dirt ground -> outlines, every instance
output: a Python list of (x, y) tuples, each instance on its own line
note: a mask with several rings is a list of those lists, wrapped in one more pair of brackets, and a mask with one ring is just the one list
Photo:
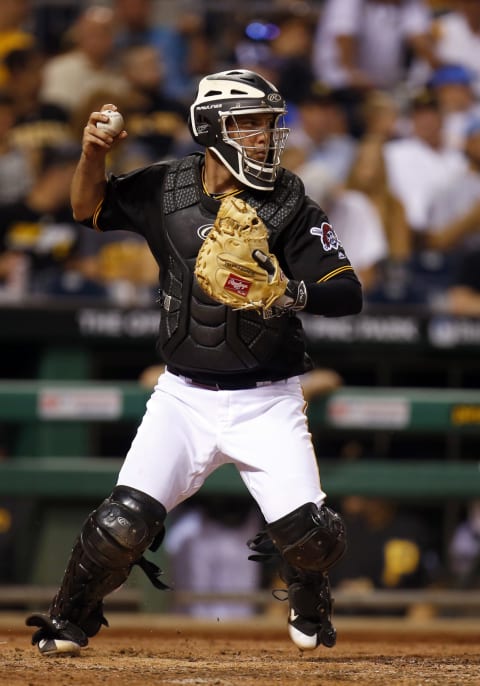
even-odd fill
[(238, 623), (204, 622), (173, 616), (152, 617), (152, 615), (110, 616), (111, 629), (104, 629), (78, 657), (41, 657), (30, 642), (31, 631), (23, 626), (24, 617), (20, 615), (0, 615), (0, 684), (7, 686), (168, 686), (204, 684), (211, 686), (336, 686), (351, 685), (362, 686), (399, 684), (403, 686), (480, 685), (480, 626), (478, 622), (439, 621), (423, 625), (395, 621), (337, 618), (338, 642), (333, 649), (319, 648), (315, 651), (302, 653), (289, 640), (283, 622), (250, 621)]

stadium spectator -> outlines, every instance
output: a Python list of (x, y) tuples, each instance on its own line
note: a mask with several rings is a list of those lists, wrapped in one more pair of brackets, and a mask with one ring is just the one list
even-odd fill
[(45, 66), (41, 96), (43, 101), (54, 103), (70, 112), (83, 100), (87, 99), (92, 92), (104, 88), (112, 89), (119, 97), (127, 88), (125, 80), (114, 67), (112, 61), (114, 42), (114, 15), (110, 8), (92, 5), (83, 11), (71, 29), (74, 47), (65, 53), (49, 59)]
[(16, 499), (3, 497), (0, 497), (0, 584), (14, 583), (16, 574), (15, 563), (15, 546), (17, 539), (14, 528), (15, 512)]
[(455, 179), (466, 168), (466, 162), (462, 153), (448, 149), (444, 146), (442, 133), (443, 121), (437, 98), (427, 89), (414, 94), (409, 104), (409, 113), (412, 129), (410, 134), (397, 140), (387, 142), (384, 147), (388, 181), (393, 192), (403, 203), (411, 229), (418, 233), (424, 232), (429, 225), (429, 211), (434, 197), (446, 190)]
[(454, 586), (461, 588), (478, 588), (480, 577), (480, 500), (476, 499), (468, 503), (465, 519), (458, 524), (448, 545), (448, 556), (449, 568)]
[(33, 31), (38, 45), (47, 58), (55, 56), (63, 52), (70, 47), (70, 30), (90, 0), (36, 0), (32, 6), (32, 15)]
[[(365, 299), (368, 302), (372, 293), (379, 286), (382, 266), (388, 259), (388, 246), (379, 217), (372, 204), (363, 193), (352, 190), (345, 190), (340, 192), (338, 196), (329, 207), (330, 220), (343, 246), (352, 255), (351, 260), (362, 284)], [(359, 236), (358, 226), (362, 226), (362, 236)]]
[(43, 55), (35, 48), (13, 50), (5, 58), (4, 62), (8, 71), (7, 89), (13, 100), (15, 113), (15, 122), (11, 132), (12, 142), (28, 152), (35, 164), (37, 152), (44, 146), (54, 146), (71, 141), (72, 136), (68, 113), (60, 106), (41, 99), (40, 93), (42, 88), (44, 60)]
[(188, 150), (192, 150), (191, 137), (187, 127), (188, 109), (181, 101), (167, 96), (164, 91), (164, 74), (156, 49), (148, 44), (127, 48), (122, 55), (123, 74), (129, 86), (129, 91), (127, 100), (129, 143), (133, 140), (133, 144), (141, 149), (144, 159), (150, 161), (160, 160), (169, 157), (178, 157)]
[[(444, 64), (455, 64), (462, 65), (471, 71), (473, 76), (473, 81), (472, 85), (477, 98), (480, 97), (480, 3), (476, 0), (454, 0), (449, 2), (450, 10), (442, 13), (432, 22), (431, 31), (433, 43), (433, 49), (437, 66)], [(429, 79), (429, 68), (423, 65), (425, 72), (425, 78)]]
[(458, 150), (463, 150), (465, 142), (465, 134), (468, 122), (475, 117), (480, 117), (480, 103), (476, 97), (472, 85), (473, 78), (471, 71), (460, 65), (451, 65), (441, 66), (433, 73), (429, 83), (438, 100), (443, 117), (443, 139), (446, 147)]
[(270, 42), (272, 58), (277, 61), (278, 84), (288, 103), (297, 105), (310, 88), (315, 79), (311, 61), (311, 56), (313, 45), (314, 26), (311, 14), (307, 13), (301, 14), (287, 12), (275, 18), (276, 33), (274, 33)]
[(70, 183), (79, 153), (77, 144), (43, 148), (37, 175), (31, 188), (20, 200), (4, 205), (0, 214), (0, 295), (2, 300), (17, 300), (27, 297), (84, 297), (100, 299), (119, 305), (153, 304), (158, 278), (158, 269), (142, 238), (120, 231), (113, 237), (87, 231), (73, 220), (69, 199)]
[[(0, 216), (0, 255), (3, 266), (3, 282), (12, 297), (23, 297), (28, 293), (37, 295), (54, 294), (58, 292), (62, 277), (62, 268), (74, 254), (81, 229), (73, 220), (69, 200), (70, 183), (79, 153), (77, 145), (53, 148), (43, 148), (40, 168), (33, 185), (22, 200), (3, 207)], [(23, 280), (19, 287), (20, 275)]]
[[(417, 515), (398, 508), (396, 504), (384, 498), (368, 498), (352, 495), (344, 498), (341, 503), (341, 511), (346, 520), (349, 532), (350, 552), (336, 567), (332, 577), (332, 587), (346, 590), (367, 591), (374, 588), (381, 589), (424, 588), (436, 580), (440, 567), (431, 532), (425, 522)], [(418, 608), (410, 608), (408, 612), (418, 611)]]
[[(362, 285), (365, 298), (368, 302), (369, 295), (378, 285), (380, 274), (380, 266), (388, 259), (388, 245), (379, 216), (371, 202), (365, 194), (359, 191), (345, 189), (340, 191), (328, 207), (330, 221), (342, 245), (348, 252)], [(361, 233), (357, 230), (359, 226), (363, 227)]]
[(437, 65), (430, 44), (429, 30), (432, 12), (423, 0), (325, 0), (319, 17), (312, 55), (312, 59), (316, 78), (326, 83), (332, 88), (342, 92), (344, 98), (349, 100), (349, 119), (355, 131), (358, 125), (359, 109), (366, 93), (373, 88), (396, 92), (406, 81), (408, 73), (406, 56), (408, 52), (421, 56), (430, 64)]
[[(392, 301), (396, 302), (408, 298), (408, 268), (411, 255), (412, 239), (403, 204), (391, 191), (388, 183), (383, 152), (383, 139), (370, 136), (362, 139), (359, 143), (356, 155), (343, 189), (335, 197), (328, 211), (330, 219), (334, 225), (337, 233), (359, 274), (367, 300), (372, 298)], [(360, 225), (363, 231), (357, 230)]]
[(385, 142), (399, 138), (405, 133), (403, 129), (403, 121), (400, 115), (400, 106), (394, 96), (385, 91), (375, 89), (366, 94), (360, 112), (362, 128), (362, 134), (363, 138), (372, 137), (383, 140)]
[(11, 142), (11, 133), (15, 120), (14, 102), (11, 96), (4, 92), (0, 91), (0, 206), (13, 202), (21, 198), (27, 191), (32, 183), (33, 171), (28, 157), (24, 151)]
[(112, 6), (114, 11), (116, 30), (115, 45), (120, 52), (132, 46), (145, 45), (153, 46), (157, 50), (159, 61), (165, 65), (165, 91), (168, 96), (189, 102), (198, 77), (210, 71), (211, 45), (206, 38), (203, 12), (198, 10), (198, 4), (186, 3), (181, 4), (181, 11), (177, 11), (177, 24), (171, 26), (157, 22), (154, 12), (154, 4), (152, 0), (113, 0)]
[(463, 248), (470, 248), (480, 245), (480, 118), (475, 118), (466, 126), (464, 151), (468, 164), (463, 171), (451, 180), (449, 186), (437, 194), (432, 200), (429, 219), (429, 230), (426, 235), (426, 244), (429, 248), (449, 254)]
[[(0, 494), (0, 584), (15, 584), (28, 583), (29, 579), (32, 546), (28, 534), (32, 529), (34, 518), (39, 516), (35, 503), (31, 498), (5, 494)], [(0, 464), (12, 458), (11, 446), (12, 442), (12, 433), (15, 434), (15, 429), (0, 422)], [(1, 270), (1, 254), (0, 256), (0, 272)]]
[(472, 317), (476, 318), (480, 317), (480, 246), (472, 249), (463, 251), (458, 260), (452, 277), (445, 291), (441, 304), (442, 311), (447, 312), (455, 316)]
[(316, 81), (298, 104), (298, 125), (291, 131), (284, 159), (284, 165), (291, 168), (302, 178), (308, 193), (313, 199), (322, 204), (336, 185), (343, 183), (348, 173), (354, 157), (357, 142), (349, 133), (344, 109), (329, 87)]
[(158, 267), (154, 261), (144, 239), (121, 230), (110, 236), (82, 230), (75, 256), (71, 261), (65, 275), (62, 295), (77, 295), (76, 291), (81, 285), (88, 295), (96, 295), (115, 305), (124, 306), (146, 306), (155, 304), (158, 293)]
[(414, 301), (426, 304), (432, 304), (440, 297), (447, 284), (450, 267), (449, 263), (429, 242), (427, 235), (431, 228), (433, 206), (438, 198), (445, 197), (458, 178), (464, 175), (467, 165), (465, 155), (460, 151), (447, 148), (443, 141), (443, 117), (437, 99), (430, 90), (422, 90), (412, 98), (410, 105), (410, 115), (412, 126), (411, 135), (385, 144), (384, 149), (389, 184), (393, 192), (404, 205), (408, 223), (412, 231), (413, 242), (412, 259), (410, 263), (410, 287)]
[(412, 240), (411, 232), (406, 219), (406, 214), (403, 204), (392, 192), (388, 182), (382, 138), (369, 136), (360, 141), (356, 157), (347, 179), (346, 187), (364, 193), (374, 205), (379, 215), (388, 246), (389, 259), (395, 262), (407, 263), (411, 256)]
[(4, 64), (4, 58), (13, 51), (26, 49), (34, 47), (35, 43), (35, 36), (24, 27), (29, 17), (30, 4), (30, 0), (3, 0), (0, 3), (0, 88), (5, 87), (8, 79), (8, 71)]
[(192, 94), (195, 89), (195, 84), (197, 79), (204, 76), (218, 67), (216, 52), (217, 31), (215, 26), (208, 25), (206, 14), (206, 10), (202, 9), (196, 0), (183, 0), (183, 10), (179, 14), (175, 29), (183, 46), (185, 56), (184, 60), (185, 64), (183, 68), (183, 85), (176, 94), (173, 89), (171, 95), (189, 103)]
[[(31, 550), (26, 553), (24, 544), (28, 536), (28, 532), (32, 530), (35, 515), (39, 516), (34, 503), (31, 499), (5, 495), (0, 495), (0, 584), (11, 584), (28, 583), (29, 557)], [(0, 463), (8, 458), (0, 450)]]
[(405, 55), (407, 49), (433, 60), (428, 35), (431, 19), (430, 11), (427, 4), (420, 0), (326, 0), (319, 19), (313, 57), (317, 77), (335, 88), (379, 88), (389, 90), (406, 78)]
[(203, 594), (219, 594), (219, 598), (201, 599), (192, 599), (188, 602), (174, 602), (173, 611), (189, 614), (198, 617), (208, 617), (220, 619), (243, 618), (253, 615), (257, 610), (255, 603), (247, 598), (238, 600), (222, 599), (221, 594), (253, 594), (261, 588), (261, 567), (248, 559), (247, 541), (255, 536), (263, 522), (258, 510), (242, 497), (211, 496), (199, 499), (197, 505), (191, 504), (179, 508), (165, 538), (165, 549), (168, 555), (173, 583), (175, 590)]
[(435, 251), (440, 261), (448, 267), (445, 283), (445, 291), (434, 305), (454, 315), (480, 317), (480, 136), (480, 119), (473, 119), (466, 130), (465, 152), (469, 161), (469, 167), (444, 194), (438, 196), (432, 207), (432, 220), (431, 229), (426, 236), (428, 246)]

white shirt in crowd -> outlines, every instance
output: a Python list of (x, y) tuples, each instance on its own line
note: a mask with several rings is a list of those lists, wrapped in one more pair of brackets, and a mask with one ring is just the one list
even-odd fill
[(430, 11), (422, 0), (405, 0), (400, 5), (364, 0), (326, 0), (319, 19), (313, 53), (313, 63), (317, 78), (336, 88), (349, 86), (349, 76), (340, 63), (336, 37), (340, 35), (350, 35), (355, 37), (358, 42), (358, 51), (356, 66), (370, 77), (374, 86), (387, 89), (392, 88), (404, 77), (404, 50), (406, 37), (428, 33), (431, 18)]
[[(429, 230), (432, 232), (440, 231), (472, 210), (475, 205), (480, 202), (480, 173), (473, 170), (468, 167), (448, 188), (434, 198), (430, 209), (429, 226)], [(480, 236), (479, 232), (475, 232), (461, 240), (461, 246), (466, 246), (477, 249), (480, 245)]]
[(436, 28), (435, 32), (436, 38), (435, 53), (440, 60), (447, 64), (460, 64), (471, 70), (473, 77), (472, 86), (476, 95), (480, 98), (480, 35), (472, 31), (464, 15), (459, 12), (450, 12), (436, 19), (435, 24)]
[(376, 208), (367, 196), (359, 191), (351, 190), (346, 190), (341, 192), (329, 208), (328, 213), (330, 222), (354, 268), (359, 271), (367, 269), (387, 258), (389, 253), (387, 241), (380, 217)]
[(96, 69), (92, 67), (88, 59), (79, 51), (74, 51), (53, 58), (45, 65), (43, 85), (41, 95), (43, 101), (56, 104), (71, 111), (97, 91), (117, 92), (119, 94), (125, 93), (128, 85), (124, 78), (108, 69)]
[(423, 231), (428, 229), (430, 211), (434, 198), (448, 188), (465, 171), (467, 164), (465, 157), (457, 151), (448, 149), (436, 150), (419, 138), (414, 136), (385, 143), (384, 152), (390, 189), (403, 204), (411, 228), (416, 231)]
[(480, 103), (475, 103), (469, 108), (464, 110), (445, 113), (443, 117), (443, 140), (445, 147), (457, 150), (463, 152), (466, 140), (466, 132), (469, 122), (475, 119), (480, 119)]

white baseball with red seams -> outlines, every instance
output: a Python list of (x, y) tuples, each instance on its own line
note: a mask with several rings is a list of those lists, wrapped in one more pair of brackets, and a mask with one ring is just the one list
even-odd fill
[(105, 110), (101, 113), (109, 117), (109, 121), (105, 122), (101, 121), (97, 122), (96, 127), (109, 133), (112, 137), (116, 137), (124, 128), (124, 121), (123, 117), (121, 113), (115, 110)]
[[(322, 503), (326, 497), (320, 485), (317, 463), (304, 411), (305, 402), (298, 376), (262, 385), (252, 389), (230, 390), (213, 390), (191, 384), (186, 378), (165, 371), (160, 377), (147, 406), (146, 412), (119, 474), (117, 485), (123, 485), (143, 491), (163, 504), (168, 511), (195, 493), (211, 473), (222, 464), (233, 463), (237, 468), (244, 483), (258, 504), (267, 522), (275, 521), (307, 502)], [(286, 429), (279, 432), (279, 425)]]

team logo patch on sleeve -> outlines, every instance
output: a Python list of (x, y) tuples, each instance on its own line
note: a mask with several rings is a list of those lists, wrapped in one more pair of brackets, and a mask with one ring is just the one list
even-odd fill
[(340, 243), (332, 226), (327, 222), (323, 222), (320, 227), (313, 227), (310, 229), (310, 233), (315, 236), (319, 236), (321, 239), (323, 247), (325, 251), (338, 250)]
[(224, 285), (224, 289), (230, 291), (239, 295), (243, 297), (246, 297), (250, 289), (252, 282), (230, 273)]

